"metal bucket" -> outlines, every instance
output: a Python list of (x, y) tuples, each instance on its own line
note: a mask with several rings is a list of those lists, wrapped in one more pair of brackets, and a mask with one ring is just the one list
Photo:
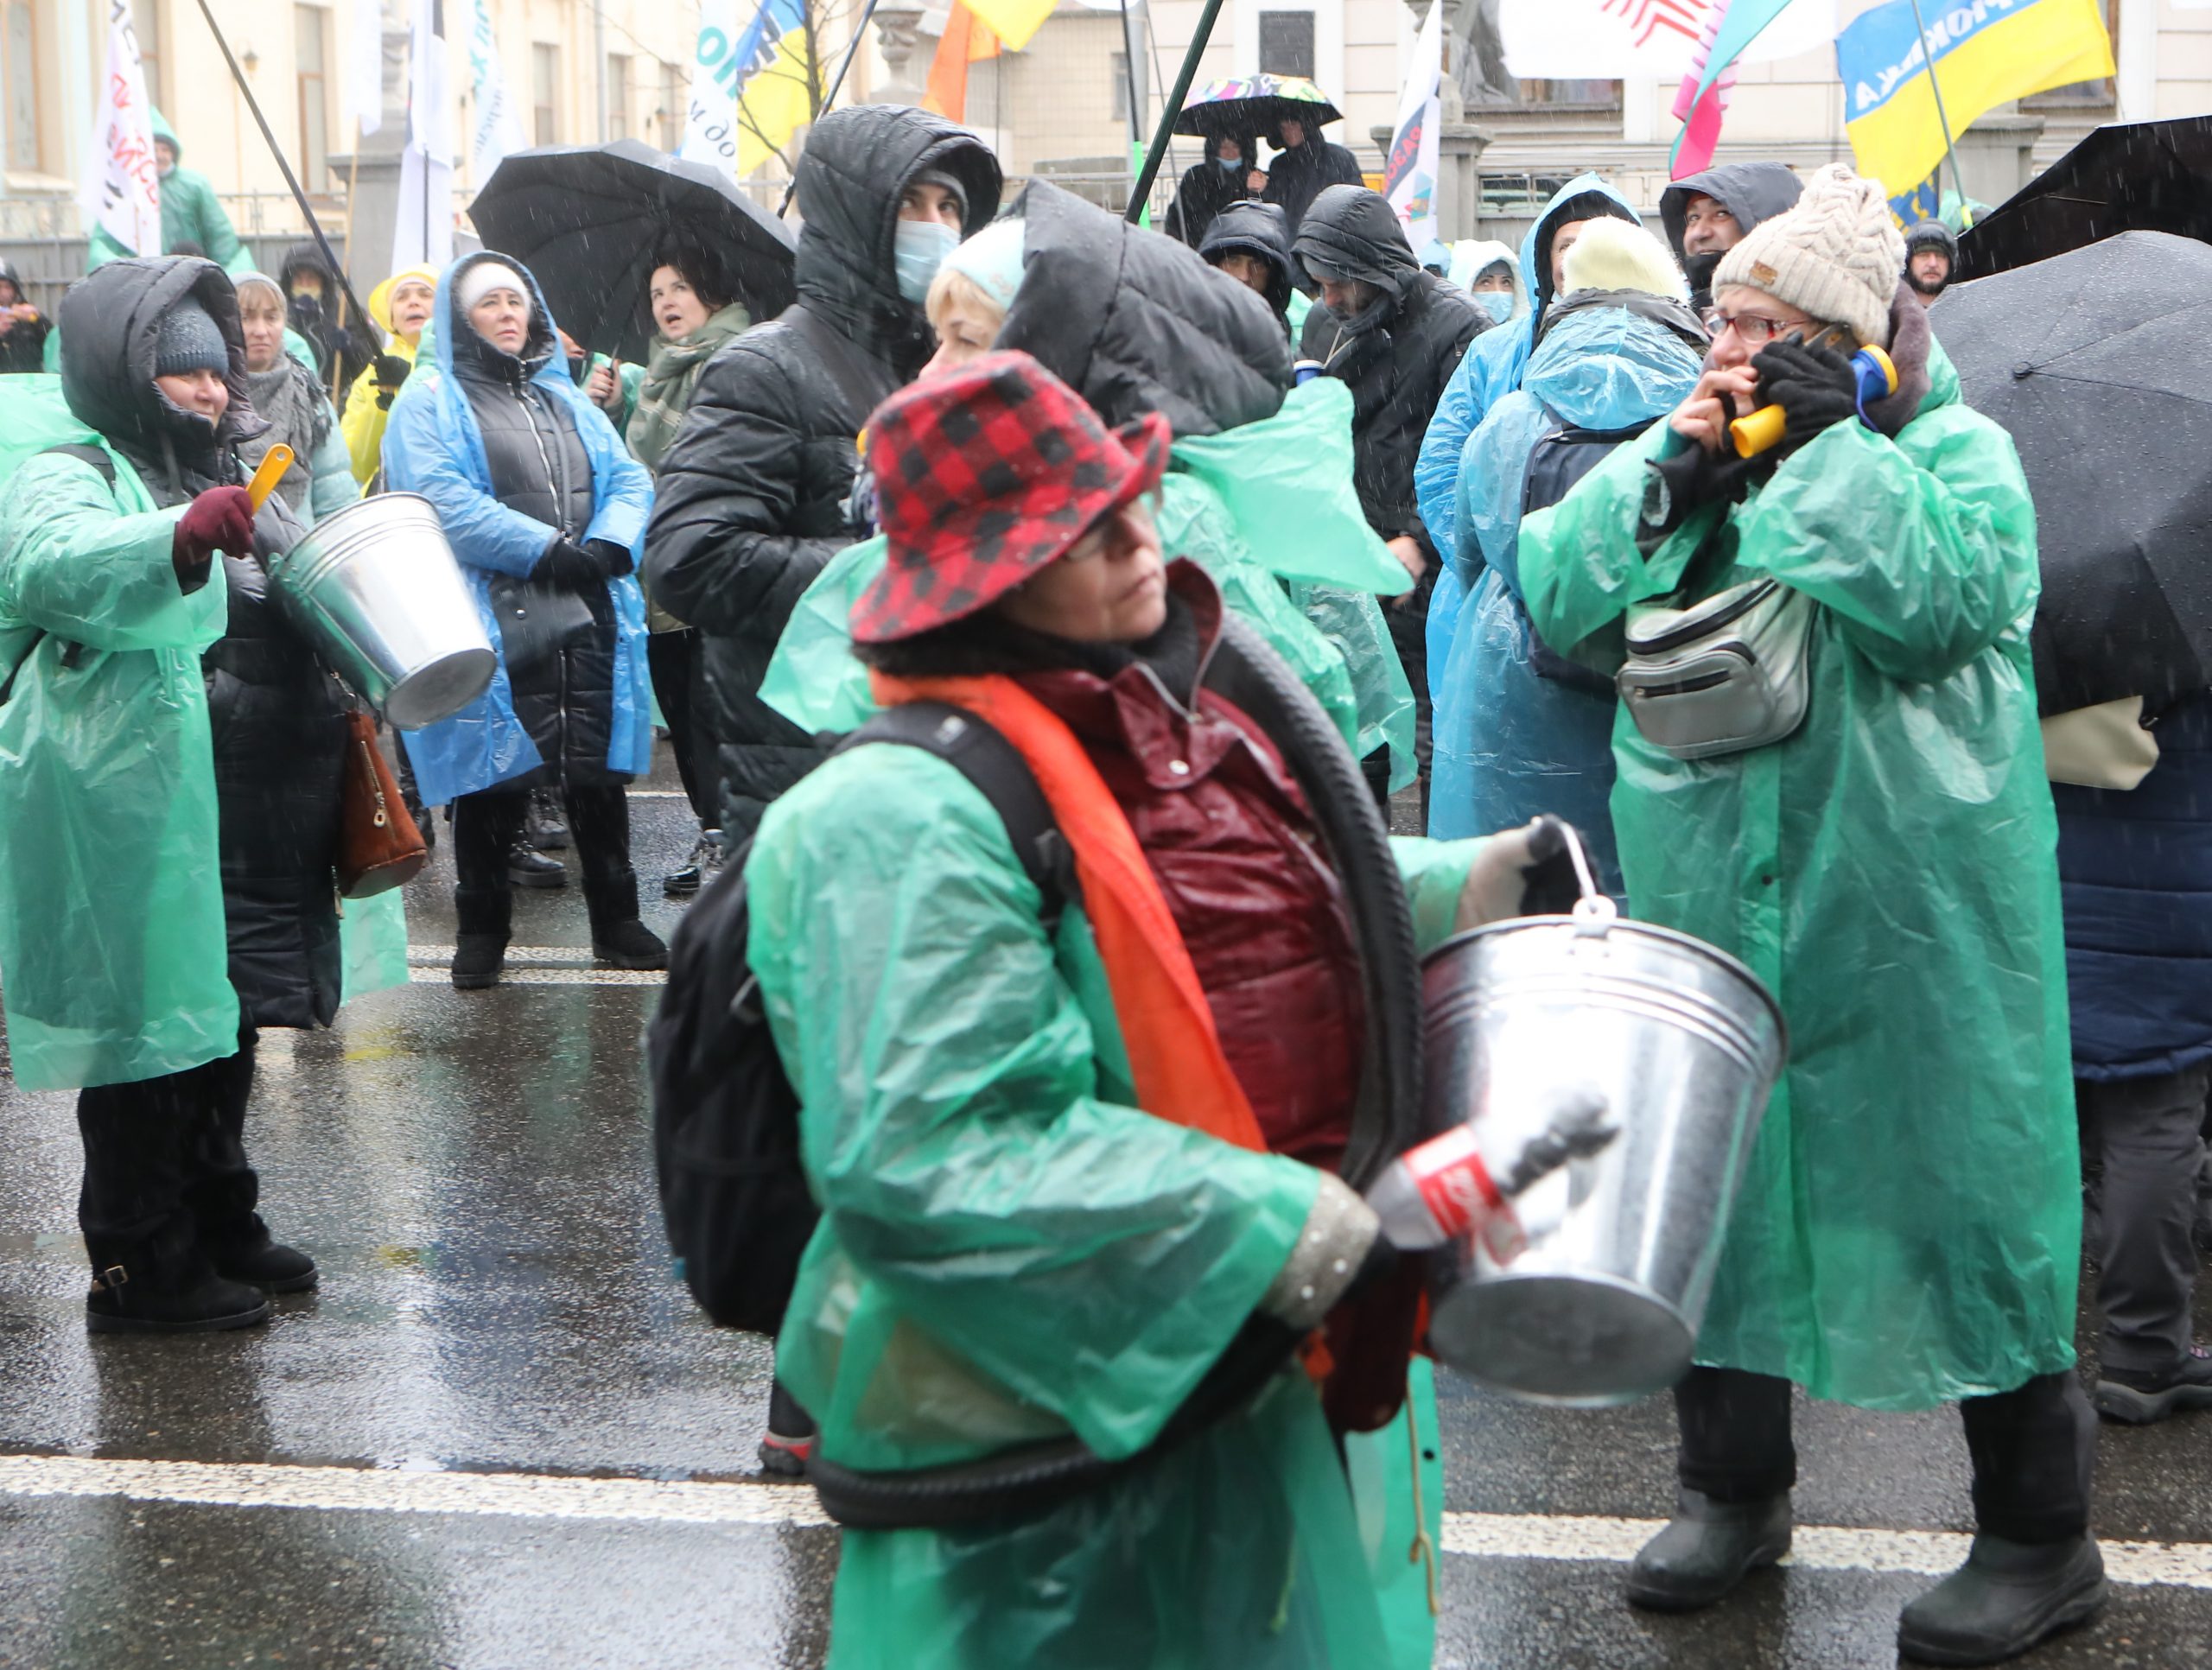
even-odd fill
[(1427, 1130), (1471, 1125), (1484, 1158), (1497, 1174), (1563, 1111), (1601, 1099), (1619, 1134), (1599, 1152), (1543, 1177), (1514, 1202), (1520, 1235), (1464, 1239), (1444, 1247), (1430, 1329), (1437, 1358), (1479, 1382), (1530, 1400), (1586, 1407), (1625, 1403), (1671, 1385), (1688, 1368), (1735, 1193), (1787, 1050), (1783, 1016), (1766, 988), (1735, 959), (1683, 934), (1619, 919), (1585, 873), (1585, 897), (1572, 917), (1528, 918), (1491, 925), (1451, 939), (1424, 962)]
[(417, 494), (385, 492), (353, 505), (321, 522), (271, 568), (271, 591), (337, 673), (398, 729), (417, 729), (448, 717), (478, 698), (493, 679), (498, 660), (431, 503)]

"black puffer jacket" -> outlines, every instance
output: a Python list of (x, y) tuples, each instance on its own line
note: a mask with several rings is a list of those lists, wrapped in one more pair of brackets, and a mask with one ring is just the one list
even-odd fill
[[(1291, 238), (1294, 240), (1319, 193), (1336, 185), (1361, 185), (1364, 178), (1356, 158), (1349, 149), (1309, 133), (1301, 145), (1282, 150), (1268, 167), (1265, 200), (1283, 208)], [(1270, 136), (1271, 143), (1278, 143), (1278, 136)]]
[(1012, 212), (1025, 218), (1023, 281), (996, 340), (997, 347), (1026, 351), (1084, 396), (1109, 424), (1121, 425), (1152, 410), (1166, 416), (1178, 435), (1214, 434), (1273, 415), (1290, 385), (1291, 365), (1283, 332), (1261, 296), (1172, 238), (1138, 227), (1046, 181), (1036, 181), (1025, 188)]
[[(340, 368), (340, 387), (347, 391), (374, 357), (368, 327), (359, 321), (340, 325), (341, 290), (318, 244), (311, 239), (296, 242), (287, 250), (279, 270), (278, 283), (287, 300), (288, 323), (312, 344), (321, 364), (323, 384), (330, 384), (334, 358)], [(292, 286), (295, 276), (302, 271), (314, 273), (321, 281), (321, 298), (293, 295)]]
[(1287, 311), (1294, 282), (1287, 222), (1280, 207), (1256, 200), (1232, 204), (1217, 216), (1198, 248), (1209, 264), (1217, 266), (1230, 253), (1245, 253), (1267, 263), (1272, 274), (1264, 296), (1281, 321), (1287, 336)]
[(946, 170), (964, 184), (971, 233), (995, 215), (1002, 182), (997, 162), (973, 134), (919, 108), (862, 105), (830, 113), (813, 130), (798, 170), (798, 200), (805, 217), (796, 257), (797, 307), (776, 321), (755, 327), (715, 354), (702, 373), (682, 429), (661, 462), (645, 557), (645, 587), (660, 603), (702, 632), (720, 770), (722, 826), (733, 841), (748, 836), (766, 806), (824, 756), (814, 740), (758, 699), (770, 656), (799, 595), (849, 538), (844, 507), (856, 468), (855, 438), (874, 407), (919, 370), (933, 346), (924, 312), (898, 295), (893, 253), (899, 200), (906, 184), (925, 168)]
[[(4, 333), (0, 333), (0, 373), (36, 373), (42, 370), (44, 344), (51, 324), (42, 314), (35, 319), (16, 319), (9, 321)], [(12, 262), (0, 257), (0, 280), (5, 280), (14, 289), (12, 302), (0, 301), (0, 310), (11, 305), (29, 303), (18, 270)]]
[[(440, 329), (451, 331), (454, 372), (481, 434), (494, 498), (579, 544), (597, 509), (591, 458), (572, 415), (531, 378), (559, 349), (541, 299), (537, 298), (521, 357), (507, 354), (488, 344), (460, 316), (457, 303)], [(543, 761), (531, 772), (499, 784), (500, 792), (563, 784), (606, 787), (628, 779), (607, 769), (613, 715), (617, 633), (613, 606), (607, 584), (594, 581), (574, 588), (499, 575), (488, 581), (494, 607), (503, 624), (515, 609), (543, 609), (549, 601), (580, 597), (591, 612), (592, 624), (550, 652), (518, 661), (515, 651), (526, 641), (518, 631), (508, 634), (502, 646), (515, 711)], [(486, 251), (465, 259), (447, 285), (448, 295), (457, 297), (461, 275), (479, 262), (505, 258)]]
[[(341, 969), (334, 881), (346, 725), (341, 689), (267, 595), (266, 562), (295, 544), (304, 530), (278, 498), (271, 497), (257, 520), (255, 554), (223, 559), (229, 594), (229, 632), (203, 655), (219, 816), (219, 859), (228, 930), (229, 971), (245, 1018), (257, 1025), (303, 1026), (327, 1024), (339, 1005)], [(212, 487), (243, 482), (233, 448), (265, 429), (246, 400), (245, 356), (234, 289), (214, 264), (192, 257), (108, 262), (73, 289), (64, 302), (65, 391), (73, 413), (107, 435), (130, 461), (159, 506), (176, 505)], [(161, 316), (188, 295), (213, 316), (229, 345), (231, 407), (217, 426), (178, 410), (153, 385), (154, 343)]]
[(1229, 206), (1253, 197), (1248, 180), (1256, 168), (1255, 138), (1249, 134), (1235, 136), (1240, 158), (1234, 168), (1225, 169), (1218, 160), (1218, 148), (1224, 136), (1212, 135), (1205, 138), (1203, 160), (1185, 172), (1164, 222), (1165, 233), (1195, 248), (1203, 248), (1205, 238), (1216, 217)]
[(1432, 565), (1438, 556), (1416, 505), (1413, 469), (1427, 424), (1469, 344), (1491, 321), (1470, 297), (1420, 267), (1386, 199), (1364, 187), (1338, 186), (1317, 197), (1294, 244), (1294, 257), (1311, 273), (1363, 280), (1384, 292), (1380, 299), (1356, 318), (1344, 319), (1318, 304), (1306, 317), (1300, 352), (1350, 385), (1354, 399), (1355, 485), (1371, 526), (1385, 539), (1408, 534), (1420, 540)]

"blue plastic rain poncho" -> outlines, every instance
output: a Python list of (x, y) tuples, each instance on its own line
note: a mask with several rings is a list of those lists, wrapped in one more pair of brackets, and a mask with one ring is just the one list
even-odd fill
[(1961, 403), (1957, 376), (1937, 348), (1927, 365), (1932, 389), (1893, 441), (1848, 419), (1813, 438), (1737, 505), (1705, 504), (1647, 555), (1637, 543), (1650, 460), (1668, 431), (1623, 446), (1557, 505), (1523, 523), (1518, 557), (1532, 619), (1554, 645), (1587, 644), (1640, 604), (1667, 599), (1707, 549), (1687, 601), (1765, 575), (1814, 600), (1804, 721), (1783, 742), (1700, 761), (1679, 761), (1647, 742), (1624, 710), (1615, 723), (1613, 817), (1635, 915), (1695, 936), (1744, 960), (1779, 999), (1789, 1025), (1790, 1059), (1747, 1162), (1696, 1349), (1696, 1361), (1794, 1379), (1815, 1397), (1899, 1410), (2005, 1391), (2072, 1367), (2081, 1217), (2053, 805), (2039, 741), (2029, 629), (2039, 589), (2035, 511), (2011, 439)]
[[(1618, 215), (1641, 225), (1641, 218), (1618, 190), (1592, 172), (1570, 180), (1552, 199), (1524, 238), (1519, 254), (1522, 287), (1533, 299), (1529, 311), (1504, 327), (1485, 331), (1471, 343), (1440, 399), (1416, 459), (1414, 480), (1419, 511), (1438, 552), (1448, 554), (1455, 549), (1455, 500), (1460, 460), (1467, 440), (1497, 400), (1518, 387), (1535, 345), (1535, 332), (1553, 297), (1550, 252), (1552, 234), (1562, 214), (1577, 198), (1593, 194), (1611, 202)], [(1431, 658), (1432, 683), (1440, 662)]]
[[(453, 280), (472, 258), (465, 257), (441, 276), (433, 317), (419, 340), (414, 370), (391, 406), (383, 454), (388, 488), (423, 494), (435, 506), (493, 645), (502, 644), (486, 581), (492, 574), (527, 576), (557, 534), (552, 527), (506, 507), (494, 498), (481, 433), (453, 362)], [(531, 772), (542, 763), (540, 752), (515, 712), (504, 655), (486, 694), (451, 718), (404, 737), (423, 803), (436, 805)], [(578, 540), (607, 540), (640, 556), (652, 498), (651, 477), (629, 454), (607, 417), (574, 384), (565, 360), (556, 352), (537, 368), (531, 379), (572, 415), (592, 463), (595, 501), (594, 518)], [(617, 611), (614, 703), (606, 765), (613, 773), (636, 775), (649, 770), (652, 737), (643, 597), (634, 574), (607, 582)], [(506, 260), (531, 288), (533, 308), (554, 328), (537, 280), (520, 263)]]
[(1450, 566), (1465, 590), (1442, 674), (1437, 678), (1430, 834), (1446, 838), (1518, 826), (1542, 811), (1563, 816), (1587, 835), (1609, 888), (1618, 889), (1618, 872), (1607, 803), (1612, 784), (1613, 696), (1537, 673), (1530, 660), (1530, 626), (1522, 595), (1517, 556), (1526, 467), (1539, 438), (1564, 426), (1615, 432), (1648, 424), (1681, 403), (1696, 382), (1702, 361), (1698, 352), (1663, 324), (1619, 306), (1564, 313), (1528, 363), (1520, 388), (1497, 400), (1465, 448), (1455, 498), (1458, 549)]

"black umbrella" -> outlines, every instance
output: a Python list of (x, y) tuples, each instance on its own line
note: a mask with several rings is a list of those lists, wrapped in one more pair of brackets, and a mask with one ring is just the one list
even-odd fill
[(775, 317), (793, 301), (794, 238), (784, 224), (717, 168), (682, 160), (627, 138), (605, 145), (549, 147), (516, 152), (504, 158), (468, 210), (486, 245), (530, 266), (558, 324), (588, 350), (633, 360), (645, 359), (654, 329), (646, 311), (655, 247), (672, 230), (705, 254), (757, 322)]
[(2212, 241), (2212, 116), (2158, 122), (2098, 127), (2039, 177), (1969, 229), (1961, 238), (1957, 277), (1979, 278), (2056, 256), (2125, 231), (2157, 231)]
[(2183, 694), (2212, 687), (2212, 245), (2164, 233), (2133, 231), (2053, 258), (1950, 289), (1932, 310), (1931, 323), (1961, 374), (1967, 403), (2006, 428), (2018, 450), (2036, 504), (2044, 586), (2032, 636), (2040, 708), (2047, 714), (2139, 695), (2153, 713)]

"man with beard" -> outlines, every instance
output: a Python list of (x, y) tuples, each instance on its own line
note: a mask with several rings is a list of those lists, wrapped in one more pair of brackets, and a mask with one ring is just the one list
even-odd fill
[(1724, 165), (1686, 178), (1669, 186), (1661, 195), (1661, 214), (1668, 239), (1690, 283), (1692, 309), (1700, 312), (1711, 305), (1711, 278), (1722, 256), (1758, 225), (1796, 206), (1802, 193), (1802, 182), (1788, 167), (1773, 162)]
[(1904, 276), (1913, 293), (1924, 307), (1932, 302), (1949, 286), (1955, 266), (1958, 250), (1957, 238), (1941, 220), (1929, 219), (1916, 224), (1906, 233), (1906, 261)]

